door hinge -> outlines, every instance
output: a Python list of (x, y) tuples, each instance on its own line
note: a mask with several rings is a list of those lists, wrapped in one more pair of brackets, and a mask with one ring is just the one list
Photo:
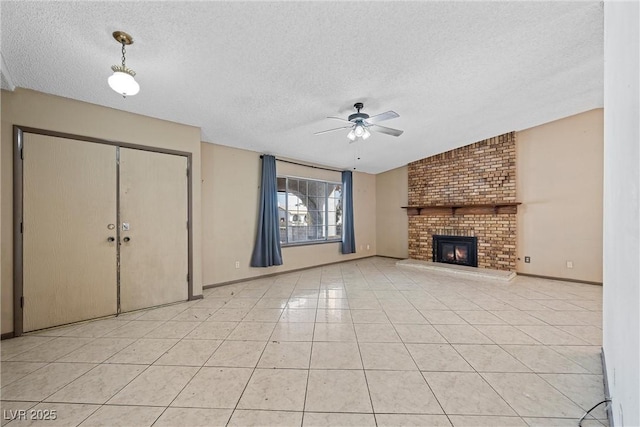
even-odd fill
[(23, 148), (20, 148), (20, 159), (23, 160), (24, 160), (24, 152)]
[(186, 171), (186, 175), (188, 178), (189, 174), (189, 168), (187, 168)]
[(190, 275), (188, 273), (186, 276), (187, 282), (189, 282)]
[(21, 296), (20, 299), (20, 308), (24, 308), (24, 296)]
[(20, 232), (22, 235), (23, 231), (23, 222), (21, 222), (20, 225)]

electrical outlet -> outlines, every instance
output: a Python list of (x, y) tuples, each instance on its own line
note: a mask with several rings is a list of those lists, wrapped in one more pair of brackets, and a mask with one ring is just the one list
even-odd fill
[(566, 261), (566, 267), (570, 269), (574, 268), (573, 267), (573, 262), (571, 261)]
[(235, 261), (235, 268), (238, 269), (240, 268), (240, 264), (239, 261)]
[(526, 263), (530, 263), (531, 259), (529, 256), (525, 256), (524, 258), (524, 262)]
[(366, 246), (366, 250), (369, 251), (370, 250), (370, 246), (368, 243)]

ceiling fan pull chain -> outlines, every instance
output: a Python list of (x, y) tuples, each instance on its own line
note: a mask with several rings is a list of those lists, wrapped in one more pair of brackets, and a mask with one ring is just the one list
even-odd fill
[(122, 44), (122, 65), (123, 69), (126, 68), (125, 63), (125, 56), (126, 52), (125, 47), (125, 42), (123, 39)]

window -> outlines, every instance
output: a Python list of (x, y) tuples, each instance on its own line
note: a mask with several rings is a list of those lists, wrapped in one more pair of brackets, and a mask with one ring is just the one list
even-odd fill
[(277, 177), (278, 189), (278, 199), (280, 234), (281, 244), (293, 244), (340, 240), (342, 229), (342, 187), (340, 183), (304, 179), (289, 177)]

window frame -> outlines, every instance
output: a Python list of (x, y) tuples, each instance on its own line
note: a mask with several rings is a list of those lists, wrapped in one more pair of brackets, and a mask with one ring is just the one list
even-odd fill
[[(281, 247), (303, 246), (310, 245), (342, 242), (342, 232), (338, 236), (330, 238), (328, 236), (329, 225), (327, 220), (322, 226), (326, 238), (313, 240), (289, 242), (289, 218), (290, 214), (289, 209), (289, 179), (293, 179), (301, 181), (310, 181), (323, 183), (325, 185), (324, 208), (324, 212), (325, 218), (328, 218), (329, 212), (329, 198), (328, 185), (339, 185), (341, 189), (340, 199), (341, 205), (344, 205), (344, 192), (342, 188), (342, 182), (303, 177), (290, 175), (277, 175), (275, 180), (281, 179), (285, 179), (285, 235), (287, 239), (287, 242), (280, 242)], [(279, 189), (277, 193), (281, 193)]]

